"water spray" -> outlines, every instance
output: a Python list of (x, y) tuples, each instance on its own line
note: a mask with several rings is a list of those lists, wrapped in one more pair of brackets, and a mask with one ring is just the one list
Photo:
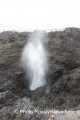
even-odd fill
[(43, 43), (44, 34), (43, 33), (45, 32), (38, 31), (34, 32), (32, 36), (31, 35), (28, 41), (23, 50), (21, 58), (21, 63), (23, 68), (26, 72), (26, 80), (27, 78), (30, 84), (29, 87), (30, 90), (34, 90), (39, 87), (44, 86), (46, 83), (46, 79), (47, 63), (47, 57), (45, 49)]

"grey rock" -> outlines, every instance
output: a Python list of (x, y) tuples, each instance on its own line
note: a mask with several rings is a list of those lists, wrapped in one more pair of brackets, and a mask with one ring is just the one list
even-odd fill
[(68, 109), (70, 108), (75, 109), (79, 109), (80, 99), (79, 90), (80, 92), (80, 29), (78, 28), (66, 28), (65, 30), (52, 32), (47, 33), (47, 37), (44, 38), (44, 44), (47, 50), (48, 62), (49, 66), (49, 70), (46, 77), (47, 83), (45, 86), (38, 88), (34, 91), (30, 91), (26, 86), (24, 71), (22, 69), (20, 63), (21, 52), (28, 39), (33, 33), (29, 32), (24, 32), (20, 33), (13, 31), (8, 31), (0, 33), (0, 119), (3, 120), (26, 120), (26, 118), (32, 120), (44, 119), (45, 120), (47, 116), (42, 116), (32, 115), (34, 116), (28, 115), (22, 115), (18, 113), (17, 116), (14, 112), (15, 108), (19, 110), (23, 108), (27, 109), (30, 105), (32, 110), (35, 107), (39, 106), (40, 109), (47, 108), (63, 109)]

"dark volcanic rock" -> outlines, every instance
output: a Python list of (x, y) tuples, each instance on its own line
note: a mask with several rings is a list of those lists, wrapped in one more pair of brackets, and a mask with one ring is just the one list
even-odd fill
[[(36, 120), (40, 119), (42, 120), (44, 117), (44, 120), (48, 119), (48, 116), (46, 119), (45, 115), (41, 115), (39, 116), (35, 115), (31, 116), (32, 115), (15, 114), (14, 111), (16, 109), (20, 110), (21, 108), (25, 108), (30, 106), (34, 107), (38, 107), (41, 109), (45, 108), (64, 109), (74, 108), (75, 107), (79, 109), (80, 103), (80, 29), (76, 28), (66, 28), (65, 30), (52, 32), (47, 33), (47, 39), (45, 36), (44, 41), (45, 39), (44, 44), (47, 50), (49, 69), (48, 73), (46, 77), (47, 83), (45, 86), (38, 88), (34, 91), (30, 91), (26, 86), (26, 82), (24, 74), (24, 72), (21, 68), (20, 61), (21, 54), (23, 47), (27, 41), (28, 39), (33, 33), (27, 32), (23, 32), (21, 33), (8, 31), (0, 33), (0, 109), (0, 119), (3, 120), (30, 120), (34, 119)], [(30, 98), (30, 102), (28, 99), (26, 98)], [(33, 105), (31, 101), (35, 101), (33, 103)]]

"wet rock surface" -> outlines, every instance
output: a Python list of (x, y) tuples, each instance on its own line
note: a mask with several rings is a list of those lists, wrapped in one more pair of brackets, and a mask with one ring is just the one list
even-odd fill
[[(26, 32), (19, 33), (17, 32), (12, 32), (8, 31), (0, 33), (0, 120), (48, 120), (49, 116), (48, 115), (40, 114), (41, 115), (36, 114), (30, 115), (32, 114), (27, 114), (21, 113), (20, 115), (20, 110), (25, 109), (33, 109), (31, 110), (38, 108), (39, 110), (48, 109), (52, 109), (65, 110), (65, 109), (69, 110), (70, 109), (75, 110), (80, 109), (80, 29), (78, 28), (66, 28), (65, 30), (52, 32), (47, 33), (47, 37), (43, 38), (45, 39), (44, 44), (46, 48), (48, 57), (49, 67), (49, 71), (48, 71), (46, 79), (47, 79), (47, 83), (45, 86), (38, 88), (34, 91), (30, 91), (26, 84), (24, 71), (21, 69), (20, 60), (22, 50), (25, 44), (26, 44), (29, 37), (29, 36), (34, 33)], [(14, 111), (17, 110), (18, 114)]]

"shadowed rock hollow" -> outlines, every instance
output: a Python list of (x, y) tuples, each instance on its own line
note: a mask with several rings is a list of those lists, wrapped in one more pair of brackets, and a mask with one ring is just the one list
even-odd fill
[(22, 50), (28, 39), (33, 33), (29, 32), (23, 32), (21, 33), (8, 31), (0, 33), (0, 119), (3, 120), (27, 120), (31, 119), (38, 120), (38, 118), (42, 120), (44, 116), (44, 120), (48, 119), (48, 116), (34, 115), (33, 116), (27, 115), (27, 119), (25, 115), (19, 115), (21, 114), (16, 115), (13, 111), (16, 109), (20, 109), (26, 107), (32, 106), (37, 107), (41, 109), (51, 108), (60, 110), (69, 109), (67, 110), (72, 109), (72, 110), (76, 109), (80, 109), (80, 29), (78, 28), (66, 28), (65, 30), (52, 32), (47, 33), (47, 37), (44, 38), (44, 44), (46, 48), (47, 52), (49, 66), (49, 70), (46, 78), (47, 82), (47, 84), (43, 87), (42, 87), (35, 89), (37, 90), (31, 91), (26, 87), (25, 74), (21, 67), (20, 63), (20, 59)]

